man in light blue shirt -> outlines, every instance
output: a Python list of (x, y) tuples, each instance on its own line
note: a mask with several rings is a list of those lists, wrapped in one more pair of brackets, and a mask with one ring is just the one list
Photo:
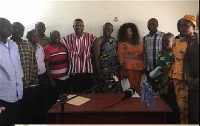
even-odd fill
[(5, 111), (2, 113), (0, 113), (0, 125), (5, 125), (12, 124), (16, 123), (16, 119), (18, 106), (17, 104), (19, 99), (22, 99), (23, 93), (23, 84), (22, 80), (23, 76), (23, 72), (21, 64), (20, 57), (17, 44), (7, 37), (11, 36), (12, 30), (11, 22), (4, 18), (0, 18), (0, 108), (1, 106), (5, 107)]

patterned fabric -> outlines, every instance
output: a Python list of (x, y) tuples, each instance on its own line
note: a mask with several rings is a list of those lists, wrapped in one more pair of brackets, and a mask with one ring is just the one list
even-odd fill
[(108, 39), (101, 43), (100, 48), (100, 65), (101, 71), (104, 77), (107, 81), (107, 85), (103, 92), (117, 92), (119, 87), (119, 83), (118, 83), (114, 81), (110, 81), (108, 80), (112, 80), (114, 75), (118, 77), (119, 77), (117, 69), (118, 69), (117, 50), (116, 52), (117, 46), (117, 40), (112, 37)]
[(170, 67), (171, 66), (172, 56), (173, 55), (172, 52), (164, 54), (163, 55), (162, 51), (158, 53), (158, 59), (157, 63), (158, 61), (158, 66), (163, 67), (161, 68), (166, 67)]
[(110, 77), (108, 77), (110, 73), (114, 73), (116, 76), (117, 72), (117, 51), (116, 53), (117, 46), (117, 42), (114, 38), (110, 38), (108, 39), (103, 42), (102, 43), (100, 47), (100, 64), (101, 72), (103, 73), (104, 77), (108, 78)]
[(135, 70), (143, 70), (144, 68), (144, 64), (142, 60), (142, 57), (143, 49), (142, 45), (139, 41), (138, 43), (134, 45), (124, 42), (119, 42), (118, 47), (117, 54), (118, 52), (118, 59), (120, 63), (120, 65), (123, 65), (124, 64), (126, 69)]
[(63, 45), (60, 45), (59, 47), (49, 44), (47, 45), (46, 45), (44, 49), (45, 57), (45, 61), (49, 61), (49, 66), (50, 72), (52, 76), (54, 79), (65, 80), (69, 77), (67, 73), (68, 69), (68, 65), (66, 49)]
[(19, 44), (18, 45), (22, 67), (24, 74), (23, 81), (24, 87), (26, 86), (30, 86), (32, 84), (36, 84), (38, 80), (38, 71), (37, 62), (35, 56), (35, 50), (31, 43), (27, 42), (28, 41), (23, 40), (23, 42)]
[(196, 27), (196, 20), (195, 16), (191, 15), (186, 15), (182, 18), (190, 21), (195, 25)]
[(172, 65), (171, 69), (169, 73), (169, 75), (171, 78), (175, 78), (181, 80), (183, 80), (183, 61), (186, 51), (187, 47), (187, 43), (185, 42), (180, 42), (180, 39), (175, 39), (175, 42), (173, 43), (173, 47), (174, 63)]
[(51, 40), (50, 41), (50, 37), (45, 36), (41, 39), (40, 37), (40, 40), (39, 44), (43, 47), (44, 47), (48, 44), (49, 44)]
[(72, 75), (80, 73), (93, 73), (93, 68), (91, 60), (92, 55), (91, 53), (91, 49), (92, 45), (96, 38), (97, 37), (92, 34), (84, 32), (82, 36), (79, 38), (74, 34), (76, 33), (70, 34), (68, 35), (61, 40), (61, 43), (64, 44), (67, 49), (69, 60), (69, 72), (68, 74)]
[(162, 51), (158, 53), (158, 66), (162, 67), (163, 69), (163, 70), (162, 74), (156, 77), (155, 80), (156, 81), (157, 81), (159, 85), (158, 86), (159, 94), (163, 95), (162, 94), (168, 95), (166, 94), (168, 94), (168, 90), (169, 84), (168, 86), (169, 78), (169, 73), (171, 66), (172, 58), (172, 54), (173, 56), (172, 52), (163, 54)]
[(180, 36), (180, 34), (176, 36), (175, 35), (175, 39), (182, 39), (184, 38)]
[(188, 84), (186, 84), (184, 80), (174, 79), (173, 78), (174, 87), (177, 101), (178, 107), (179, 105), (180, 117), (180, 123), (183, 124), (188, 124)]
[(157, 65), (157, 57), (158, 51), (159, 53), (162, 49), (162, 38), (165, 33), (163, 32), (158, 31), (152, 36), (149, 34), (148, 33), (145, 37), (144, 35), (143, 41), (144, 53), (144, 59), (145, 65), (147, 69), (147, 71), (151, 71), (155, 69)]
[(17, 44), (11, 40), (9, 39), (7, 39), (8, 47), (4, 43), (0, 41), (0, 99), (6, 102), (13, 103), (19, 100), (20, 99), (22, 99), (23, 93), (23, 84), (22, 80), (23, 76), (23, 72), (21, 64), (20, 57)]

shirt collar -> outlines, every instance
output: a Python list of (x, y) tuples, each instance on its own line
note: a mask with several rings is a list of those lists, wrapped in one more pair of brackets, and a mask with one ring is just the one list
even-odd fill
[(42, 46), (41, 45), (37, 43), (36, 47), (37, 45), (37, 49), (41, 48)]
[(51, 39), (45, 35), (42, 39), (45, 40)]
[[(81, 38), (85, 35), (85, 33), (84, 31), (81, 37), (80, 35), (80, 39)], [(73, 36), (76, 36), (74, 37), (78, 38), (75, 33), (74, 31)]]
[[(8, 44), (11, 40), (12, 42), (12, 40), (8, 38), (6, 39), (7, 43), (5, 44)], [(1, 40), (0, 43), (4, 44)]]
[[(157, 31), (153, 36), (156, 34), (159, 35), (157, 34), (161, 34), (161, 31)], [(151, 36), (150, 33), (150, 31), (147, 36)]]

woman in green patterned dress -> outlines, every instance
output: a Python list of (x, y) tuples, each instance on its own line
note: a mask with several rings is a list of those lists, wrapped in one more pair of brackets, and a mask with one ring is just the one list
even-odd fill
[(157, 89), (159, 93), (159, 95), (163, 98), (165, 98), (168, 93), (169, 83), (168, 85), (169, 79), (169, 78), (168, 74), (170, 70), (171, 66), (172, 58), (172, 44), (174, 40), (174, 35), (171, 33), (168, 33), (164, 34), (164, 35), (162, 39), (162, 49), (158, 54), (158, 62), (157, 60), (158, 66), (162, 67), (161, 68), (161, 72), (163, 72), (158, 76), (157, 76), (155, 80), (158, 85), (157, 84)]

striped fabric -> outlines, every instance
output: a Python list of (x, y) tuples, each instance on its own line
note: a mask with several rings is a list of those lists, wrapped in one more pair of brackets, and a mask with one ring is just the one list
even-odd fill
[(84, 32), (82, 36), (80, 38), (76, 37), (75, 33), (71, 34), (68, 35), (61, 40), (61, 43), (63, 43), (67, 49), (69, 58), (69, 74), (72, 75), (80, 73), (93, 73), (93, 69), (91, 59), (91, 48), (93, 43), (96, 38), (97, 37), (92, 34)]
[(49, 45), (46, 45), (44, 49), (45, 57), (45, 61), (49, 61), (49, 65), (50, 71), (51, 74), (54, 79), (65, 80), (68, 78), (68, 74), (67, 73), (68, 69), (68, 65), (66, 49), (63, 45), (59, 46), (59, 47), (48, 44)]
[(162, 49), (162, 37), (164, 34), (164, 32), (157, 31), (152, 37), (150, 34), (146, 34), (148, 35), (144, 36), (143, 40), (144, 54), (144, 59), (145, 65), (147, 69), (147, 71), (151, 71), (155, 69), (157, 65), (157, 57), (158, 51), (159, 53)]

